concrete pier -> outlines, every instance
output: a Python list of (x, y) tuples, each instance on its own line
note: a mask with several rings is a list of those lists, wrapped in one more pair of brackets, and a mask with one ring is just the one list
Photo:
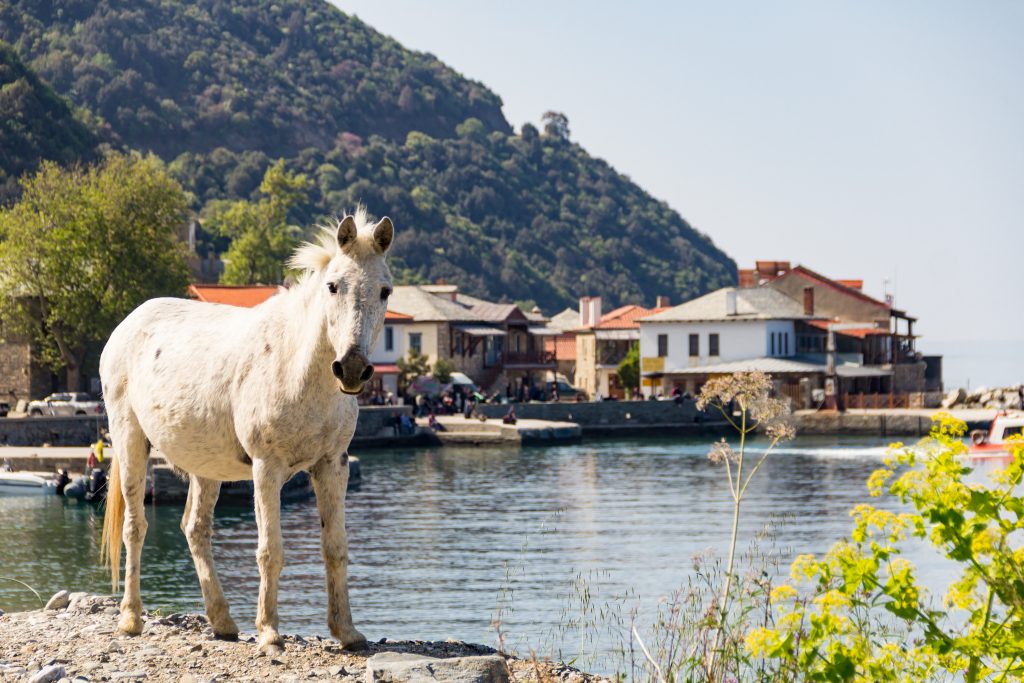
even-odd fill
[(581, 426), (573, 422), (533, 419), (518, 419), (515, 425), (504, 424), (501, 419), (468, 419), (460, 416), (438, 416), (437, 420), (445, 428), (441, 431), (429, 430), (425, 417), (417, 420), (420, 430), (426, 434), (425, 439), (432, 443), (446, 446), (473, 445), (531, 445), (578, 442), (582, 436)]
[(844, 412), (803, 410), (794, 413), (794, 423), (798, 434), (840, 435), (850, 434), (876, 435), (881, 437), (896, 436), (925, 436), (931, 431), (933, 415), (942, 412), (947, 412), (967, 423), (969, 431), (976, 429), (988, 429), (996, 414), (995, 410), (957, 409), (944, 411), (937, 409), (866, 409), (862, 410), (848, 410)]

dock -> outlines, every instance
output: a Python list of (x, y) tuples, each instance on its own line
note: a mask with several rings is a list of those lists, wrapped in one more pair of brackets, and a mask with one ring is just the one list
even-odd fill
[(444, 429), (436, 432), (427, 427), (427, 421), (424, 417), (417, 420), (419, 431), (426, 434), (425, 439), (435, 445), (451, 446), (510, 445), (548, 445), (556, 443), (569, 443), (578, 442), (582, 437), (582, 430), (579, 424), (572, 422), (535, 419), (518, 419), (515, 424), (504, 424), (501, 419), (492, 418), (481, 420), (477, 418), (467, 419), (460, 415), (438, 416), (437, 420)]

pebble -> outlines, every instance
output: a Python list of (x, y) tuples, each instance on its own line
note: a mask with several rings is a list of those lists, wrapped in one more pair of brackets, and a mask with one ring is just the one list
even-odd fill
[(43, 668), (29, 679), (29, 683), (51, 683), (65, 677), (65, 668), (61, 665), (53, 664)]
[(45, 610), (62, 610), (69, 606), (70, 601), (69, 592), (65, 590), (61, 590), (54, 594), (45, 605)]

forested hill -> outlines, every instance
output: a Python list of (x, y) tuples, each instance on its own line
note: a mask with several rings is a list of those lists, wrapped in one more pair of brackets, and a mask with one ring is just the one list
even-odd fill
[(400, 44), (319, 0), (208, 0), (197, 2), (162, 0), (69, 0), (55, 2), (0, 2), (0, 39), (15, 43), (18, 50), (55, 89), (104, 118), (128, 146), (172, 157), (184, 151), (203, 151), (222, 146), (237, 151), (257, 149), (274, 156), (289, 156), (309, 146), (329, 150), (342, 130), (362, 136), (377, 134), (401, 140), (412, 129), (435, 135), (451, 135), (456, 125), (471, 116), (481, 119), (491, 130), (511, 130), (501, 113), (501, 100), (483, 85), (467, 80), (432, 56), (404, 49)]
[(276, 157), (312, 178), (312, 191), (296, 217), (307, 225), (364, 202), (375, 215), (391, 214), (399, 230), (392, 267), (403, 282), (446, 280), (475, 295), (507, 301), (533, 300), (552, 313), (584, 294), (604, 294), (606, 306), (632, 302), (652, 304), (655, 296), (690, 297), (733, 282), (736, 268), (731, 259), (666, 205), (570, 140), (566, 121), (555, 115), (542, 132), (529, 125), (515, 135), (500, 111), (501, 100), (481, 84), (466, 79), (430, 55), (413, 52), (321, 0), (203, 0), (195, 3), (166, 0), (29, 2), (0, 2), (0, 34), (61, 94), (94, 114), (108, 143), (159, 153), (195, 198), (195, 209), (203, 213), (213, 199), (253, 197), (265, 171)]
[(91, 159), (98, 141), (92, 131), (76, 118), (68, 104), (24, 65), (10, 45), (0, 42), (0, 205), (17, 195), (17, 180), (20, 175), (36, 170), (42, 160), (65, 162)]

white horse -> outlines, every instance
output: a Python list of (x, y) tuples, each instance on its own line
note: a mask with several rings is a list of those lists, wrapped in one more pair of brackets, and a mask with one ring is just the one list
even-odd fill
[(394, 240), (394, 227), (387, 216), (372, 226), (362, 209), (322, 233), (319, 243), (299, 247), (290, 264), (306, 272), (294, 288), (250, 309), (170, 298), (150, 300), (135, 310), (114, 330), (101, 356), (100, 369), (114, 451), (102, 545), (109, 562), (116, 592), (122, 539), (126, 547), (125, 586), (118, 627), (125, 635), (141, 633), (140, 557), (147, 524), (144, 514), (144, 491), (149, 450), (158, 449), (174, 466), (188, 474), (190, 485), (182, 523), (201, 586), (208, 618), (216, 635), (229, 639), (238, 635), (213, 566), (210, 536), (213, 512), (222, 481), (253, 479), (258, 538), (257, 560), (261, 581), (256, 622), (259, 650), (271, 655), (280, 652), (284, 644), (278, 632), (277, 592), (282, 563), (280, 489), (291, 476), (302, 469), (310, 473), (320, 513), (322, 554), (325, 562), (330, 632), (348, 649), (364, 647), (366, 639), (353, 627), (347, 589), (348, 558), (344, 506), (348, 474), (347, 449), (356, 426), (357, 396), (374, 371), (366, 356), (380, 334), (392, 285), (384, 256)]

